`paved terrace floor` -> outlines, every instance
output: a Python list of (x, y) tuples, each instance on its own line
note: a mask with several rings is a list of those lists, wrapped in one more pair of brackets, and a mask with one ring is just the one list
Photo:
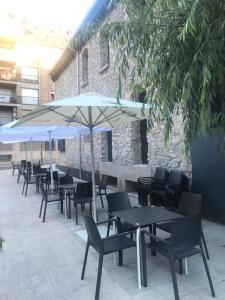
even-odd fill
[[(27, 198), (21, 195), (22, 183), (16, 184), (16, 176), (12, 177), (10, 170), (0, 171), (0, 233), (5, 239), (3, 250), (0, 254), (0, 300), (85, 300), (94, 299), (97, 269), (97, 253), (91, 248), (87, 265), (85, 281), (80, 280), (81, 271), (85, 247), (85, 241), (80, 237), (84, 234), (83, 225), (75, 226), (74, 219), (68, 220), (58, 212), (57, 204), (50, 204), (47, 213), (46, 223), (42, 223), (38, 216), (40, 204), (40, 195), (35, 193), (34, 187), (29, 187)], [(124, 267), (119, 267), (113, 264), (113, 255), (106, 256), (104, 260), (100, 298), (106, 300), (126, 300), (130, 299), (139, 300), (143, 299), (155, 300), (174, 299), (168, 261), (161, 256), (151, 257), (148, 252), (148, 288), (137, 290), (136, 263), (136, 254), (135, 249), (130, 249), (124, 252)], [(209, 264), (214, 285), (218, 300), (225, 300), (225, 227), (206, 221), (203, 226), (211, 257)], [(181, 299), (188, 300), (212, 299), (208, 283), (200, 256), (196, 256), (189, 259), (189, 275), (177, 275)], [(101, 219), (106, 215), (100, 207)]]

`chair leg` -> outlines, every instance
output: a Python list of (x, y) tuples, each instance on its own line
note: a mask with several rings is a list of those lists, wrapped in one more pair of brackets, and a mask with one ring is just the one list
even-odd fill
[(63, 200), (60, 200), (61, 212), (62, 215), (63, 213)]
[(27, 182), (25, 190), (25, 198), (27, 196), (28, 184)]
[(121, 266), (123, 265), (123, 251), (121, 250), (119, 251), (118, 252), (118, 257), (119, 261), (118, 265)]
[(173, 257), (169, 257), (170, 267), (172, 279), (173, 285), (174, 290), (175, 300), (179, 300), (180, 299), (179, 294), (177, 281), (176, 274), (175, 265)]
[(183, 263), (181, 258), (179, 261), (179, 270), (181, 276), (183, 273)]
[(102, 208), (104, 208), (103, 198), (102, 197), (101, 188), (99, 188), (99, 194), (101, 201)]
[[(156, 235), (156, 224), (152, 224), (152, 229), (151, 230), (154, 235)], [(156, 256), (156, 252), (152, 250), (151, 249), (151, 254), (152, 256)], [(152, 240), (154, 239), (150, 238), (150, 242), (154, 241)]]
[(110, 228), (110, 222), (108, 222), (107, 229), (107, 238), (109, 236)]
[(22, 194), (24, 193), (25, 183), (24, 181), (23, 185)]
[(76, 202), (75, 204), (75, 222), (77, 226), (78, 224), (78, 207)]
[(87, 241), (85, 255), (83, 265), (81, 279), (82, 281), (84, 278), (84, 277), (86, 266), (87, 259), (89, 248), (89, 244)]
[(96, 289), (95, 296), (95, 300), (99, 300), (100, 285), (101, 283), (102, 268), (103, 262), (103, 255), (101, 254), (99, 254), (99, 258), (98, 271), (97, 280)]
[(40, 210), (39, 215), (39, 219), (41, 216), (42, 210), (44, 199), (42, 198)]
[(44, 211), (43, 216), (43, 224), (45, 221), (46, 213), (47, 205), (47, 201), (45, 201)]
[(201, 230), (201, 236), (204, 248), (207, 259), (209, 260), (210, 258), (209, 254), (208, 249), (205, 238), (202, 227)]
[(200, 254), (201, 254), (203, 261), (206, 272), (208, 279), (211, 291), (213, 297), (215, 297), (215, 293), (211, 277), (207, 262), (204, 252), (202, 248), (202, 245), (201, 247)]
[(68, 217), (70, 220), (71, 216), (71, 200), (69, 196), (68, 201)]
[(92, 216), (92, 202), (90, 202), (89, 206), (90, 212), (90, 216)]

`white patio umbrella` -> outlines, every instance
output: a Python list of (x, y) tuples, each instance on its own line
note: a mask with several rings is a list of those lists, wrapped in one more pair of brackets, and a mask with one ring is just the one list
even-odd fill
[(144, 119), (146, 113), (151, 106), (146, 105), (143, 108), (143, 104), (132, 101), (122, 100), (118, 102), (116, 98), (113, 98), (91, 93), (81, 94), (75, 97), (59, 100), (47, 103), (36, 109), (31, 113), (23, 117), (15, 126), (24, 126), (53, 125), (76, 125), (88, 127), (90, 134), (90, 144), (92, 171), (93, 199), (93, 215), (96, 222), (96, 200), (95, 187), (94, 164), (93, 133), (93, 129), (99, 128), (100, 126), (106, 128), (106, 127), (110, 128), (127, 123), (132, 121)]

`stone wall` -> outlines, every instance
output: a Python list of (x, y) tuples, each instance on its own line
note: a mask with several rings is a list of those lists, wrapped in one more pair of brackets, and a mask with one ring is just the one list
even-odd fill
[(185, 157), (184, 148), (184, 135), (183, 130), (182, 117), (174, 117), (174, 125), (170, 137), (169, 141), (166, 146), (164, 142), (163, 129), (163, 125), (156, 125), (148, 137), (149, 148), (148, 155), (149, 164), (153, 170), (158, 166), (164, 166), (170, 169), (178, 169), (184, 171), (187, 175), (191, 176), (191, 164), (190, 159)]
[[(114, 60), (115, 54), (113, 49), (110, 45), (110, 62), (104, 71), (100, 70), (100, 49), (99, 42), (100, 38), (99, 32), (90, 39), (79, 53), (77, 53), (79, 61), (79, 79), (78, 77), (79, 86), (77, 86), (77, 55), (73, 60), (67, 68), (63, 70), (59, 77), (55, 82), (56, 86), (55, 98), (57, 99), (72, 96), (81, 93), (92, 92), (101, 94), (107, 96), (116, 97), (118, 85), (118, 75), (114, 66)], [(163, 129), (161, 125), (156, 126), (148, 137), (149, 146), (148, 157), (150, 167), (153, 173), (157, 166), (165, 166), (170, 169), (174, 168), (183, 170), (188, 172), (192, 171), (190, 161), (186, 161), (183, 151), (183, 132), (182, 121), (179, 117), (174, 120), (174, 128), (171, 135), (170, 141), (166, 149), (163, 140)], [(112, 130), (112, 145), (113, 163), (124, 166), (127, 165), (141, 164), (140, 126), (139, 122), (133, 122), (122, 127), (117, 127)], [(66, 142), (66, 153), (59, 156), (59, 163), (79, 167), (79, 139), (78, 138)], [(106, 133), (99, 133), (94, 136), (95, 168), (99, 170), (99, 163), (107, 161), (108, 155), (108, 150)], [(82, 168), (90, 170), (91, 166), (89, 137), (82, 137), (81, 155), (82, 157)], [(82, 84), (82, 54), (85, 49), (88, 49), (88, 82)], [(120, 5), (107, 16), (111, 21), (123, 19), (124, 14)], [(125, 86), (123, 97), (130, 94), (126, 85)]]

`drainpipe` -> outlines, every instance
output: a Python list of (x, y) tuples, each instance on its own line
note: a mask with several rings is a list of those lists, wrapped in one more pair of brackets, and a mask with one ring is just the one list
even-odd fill
[[(79, 51), (77, 51), (76, 57), (77, 73), (77, 95), (81, 94), (80, 93), (80, 78), (79, 73), (80, 69), (79, 64)], [(82, 172), (82, 164), (81, 147), (81, 133), (79, 133), (79, 176), (81, 180), (82, 174), (81, 174)]]

